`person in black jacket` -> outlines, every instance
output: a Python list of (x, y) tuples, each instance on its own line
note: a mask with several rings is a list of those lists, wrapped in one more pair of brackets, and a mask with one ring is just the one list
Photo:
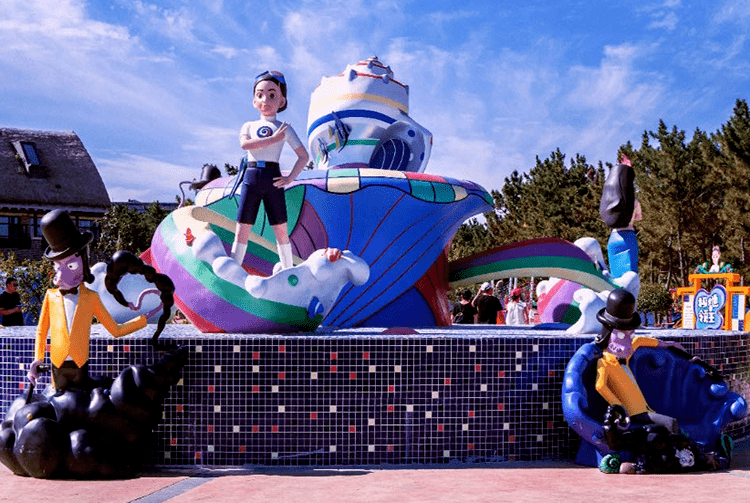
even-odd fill
[(467, 289), (462, 292), (461, 296), (460, 303), (455, 306), (452, 313), (452, 320), (453, 324), (474, 324), (477, 313), (476, 309), (471, 302), (471, 291)]
[(24, 326), (24, 321), (20, 296), (17, 290), (17, 280), (10, 276), (6, 281), (6, 291), (0, 294), (0, 313), (2, 316), (0, 324), (4, 326)]

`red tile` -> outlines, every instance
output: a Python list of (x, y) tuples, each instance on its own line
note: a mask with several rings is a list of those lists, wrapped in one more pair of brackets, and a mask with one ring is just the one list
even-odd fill
[(337, 366), (335, 365), (331, 365), (330, 368), (330, 372), (332, 373), (336, 373), (337, 371)]
[(474, 445), (473, 443), (469, 443), (467, 447), (468, 447), (468, 450), (472, 450), (474, 449)]
[(350, 433), (355, 433), (356, 431), (356, 426), (352, 425), (350, 425), (349, 430)]
[(504, 378), (505, 376), (505, 372), (503, 371), (499, 371), (498, 374), (498, 378)]
[(260, 359), (260, 355), (259, 352), (253, 352), (252, 358), (255, 360), (256, 360)]
[(123, 346), (123, 350), (125, 353), (129, 353), (130, 351), (130, 347), (129, 345), (125, 345)]
[(259, 391), (259, 387), (260, 386), (256, 385), (252, 387), (252, 392), (254, 393), (258, 393)]
[(390, 412), (394, 412), (394, 410), (395, 410), (393, 405), (389, 405), (387, 406), (387, 410), (390, 414)]
[(509, 436), (509, 443), (514, 443), (515, 441), (515, 437), (513, 436)]
[(550, 429), (554, 428), (554, 423), (553, 421), (549, 421), (547, 424), (547, 428)]
[(201, 459), (202, 455), (201, 457), (201, 452), (196, 452), (195, 455), (195, 459)]
[(392, 445), (388, 445), (387, 448), (387, 452), (393, 452), (394, 450), (394, 446)]
[(278, 379), (282, 380), (285, 379), (285, 372), (279, 372), (278, 375)]
[(444, 380), (446, 386), (450, 386), (451, 384), (451, 379), (449, 378), (445, 378), (445, 382)]
[(331, 352), (330, 355), (330, 359), (333, 360), (337, 360), (337, 353), (335, 352)]
[(215, 391), (215, 386), (211, 385), (209, 385), (208, 388), (208, 392), (210, 393), (214, 393)]
[(209, 425), (207, 428), (207, 431), (210, 432), (214, 432), (214, 427), (213, 425)]
[(501, 411), (504, 410), (504, 404), (500, 403), (499, 405), (498, 403), (497, 410)]
[(273, 425), (271, 428), (272, 433), (278, 433), (279, 429), (280, 428), (276, 425)]
[(252, 428), (252, 432), (255, 433), (259, 432), (259, 426), (255, 425), (253, 425)]
[(278, 349), (279, 353), (285, 353), (285, 345), (280, 345)]
[(441, 431), (440, 432), (444, 431), (444, 425), (442, 424), (438, 424), (437, 427), (437, 431)]
[(312, 412), (311, 414), (310, 412), (310, 419), (313, 420), (317, 419), (317, 414), (316, 412)]
[(243, 446), (239, 446), (239, 452), (246, 452), (246, 446), (242, 445)]
[(475, 412), (473, 410), (469, 410), (471, 411), (468, 411), (468, 416), (469, 418), (473, 418), (475, 416)]
[(356, 380), (357, 375), (356, 372), (351, 372), (349, 375), (350, 380)]
[(170, 445), (172, 446), (176, 446), (177, 444), (177, 438), (171, 438), (170, 441)]
[(388, 392), (391, 393), (395, 392), (395, 385), (389, 385), (388, 388)]
[(480, 364), (476, 364), (475, 366), (475, 370), (476, 372), (480, 372), (482, 367), (481, 366)]
[(370, 359), (369, 358), (369, 352), (363, 352), (362, 354), (362, 358), (366, 360)]
[(177, 405), (176, 408), (176, 412), (183, 412), (184, 410), (184, 409), (183, 405)]

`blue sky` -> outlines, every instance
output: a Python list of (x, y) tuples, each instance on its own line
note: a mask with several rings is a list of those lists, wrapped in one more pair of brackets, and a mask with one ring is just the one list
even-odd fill
[(304, 142), (309, 98), (322, 77), (341, 73), (347, 64), (375, 55), (393, 69), (396, 79), (410, 85), (410, 116), (434, 134), (434, 146), (427, 172), (475, 181), (489, 190), (499, 189), (512, 170), (527, 171), (557, 148), (569, 157), (582, 153), (590, 163), (614, 161), (618, 146), (629, 141), (639, 144), (644, 130), (655, 130), (660, 119), (690, 133), (696, 128), (713, 132), (730, 118), (736, 99), (750, 99), (750, 0), (559, 1), (325, 0), (308, 1), (150, 0), (0, 0), (0, 126), (52, 130), (74, 130), (81, 138), (96, 163), (113, 200), (173, 201), (180, 181), (198, 177), (203, 163), (237, 164), (242, 154), (237, 139), (241, 124), (258, 116), (251, 103), (253, 77), (267, 68), (285, 72), (289, 86), (289, 109), (278, 117), (292, 124)]

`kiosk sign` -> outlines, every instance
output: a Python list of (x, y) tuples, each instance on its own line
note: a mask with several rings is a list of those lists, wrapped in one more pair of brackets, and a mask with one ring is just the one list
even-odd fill
[(723, 327), (724, 323), (723, 311), (727, 297), (726, 289), (721, 285), (717, 285), (709, 292), (704, 289), (700, 289), (695, 296), (694, 305), (693, 307), (696, 319), (696, 329), (711, 329), (715, 330)]

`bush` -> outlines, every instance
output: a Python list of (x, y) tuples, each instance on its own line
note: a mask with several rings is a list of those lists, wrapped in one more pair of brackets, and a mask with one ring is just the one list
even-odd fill
[(641, 285), (637, 303), (639, 310), (648, 313), (654, 313), (657, 315), (667, 315), (670, 310), (673, 301), (669, 290), (663, 285), (655, 283), (645, 283)]

